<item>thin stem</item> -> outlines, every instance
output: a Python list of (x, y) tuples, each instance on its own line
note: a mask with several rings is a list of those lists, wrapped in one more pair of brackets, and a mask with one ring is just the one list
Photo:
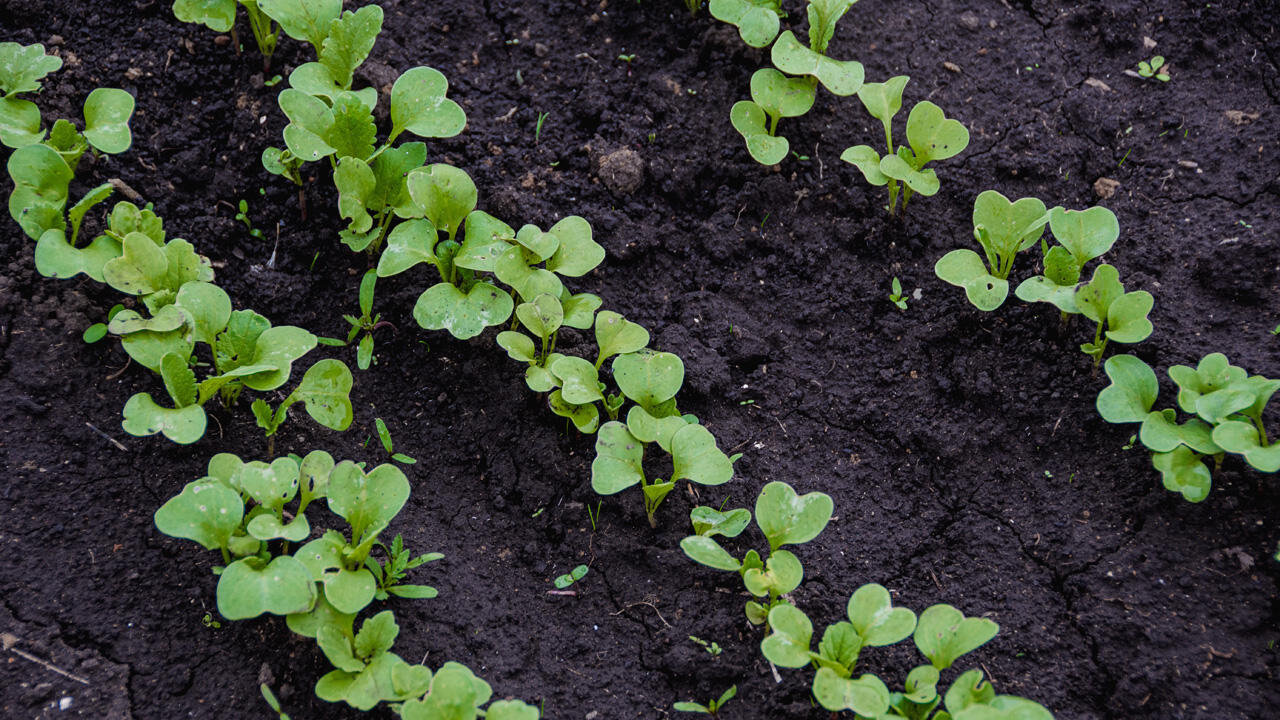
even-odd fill
[(770, 114), (770, 119), (769, 132), (768, 130), (770, 136), (776, 136), (776, 129), (781, 115), (776, 115)]

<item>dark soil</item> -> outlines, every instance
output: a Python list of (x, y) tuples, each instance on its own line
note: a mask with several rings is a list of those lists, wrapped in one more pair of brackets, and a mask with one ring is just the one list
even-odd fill
[[(862, 60), (872, 81), (908, 73), (907, 104), (929, 98), (971, 128), (970, 149), (938, 167), (943, 192), (913, 201), (905, 219), (888, 219), (882, 194), (836, 157), (845, 146), (879, 142), (879, 125), (854, 101), (821, 93), (813, 113), (781, 125), (800, 155), (771, 170), (752, 163), (726, 116), (767, 58), (703, 12), (692, 21), (678, 2), (385, 2), (385, 29), (359, 81), (381, 87), (417, 63), (444, 70), (470, 121), (462, 136), (430, 143), (430, 160), (450, 162), (474, 176), (483, 208), (515, 225), (586, 216), (610, 257), (578, 286), (653, 331), (654, 345), (683, 355), (688, 373), (682, 400), (740, 460), (734, 484), (700, 492), (702, 503), (744, 506), (771, 479), (833, 495), (837, 518), (817, 541), (797, 549), (807, 574), (794, 600), (820, 625), (838, 619), (853, 588), (878, 581), (916, 611), (941, 601), (1000, 622), (1000, 636), (959, 664), (984, 669), (999, 691), (1035, 698), (1062, 718), (1269, 718), (1280, 707), (1276, 482), (1229, 458), (1200, 505), (1164, 490), (1143, 448), (1122, 449), (1133, 429), (1100, 421), (1093, 398), (1106, 381), (1077, 349), (1092, 329), (1019, 301), (983, 315), (931, 272), (943, 252), (971, 244), (972, 199), (985, 188), (1080, 209), (1099, 202), (1118, 214), (1123, 235), (1109, 256), (1129, 286), (1153, 292), (1155, 333), (1133, 351), (1161, 369), (1219, 350), (1255, 373), (1280, 376), (1280, 151), (1280, 9), (1275, 2), (861, 1), (836, 32), (832, 55)], [(673, 493), (650, 531), (635, 491), (604, 500), (598, 526), (589, 522), (591, 439), (566, 431), (487, 334), (469, 343), (418, 330), (409, 313), (428, 276), (417, 270), (378, 285), (378, 306), (396, 328), (379, 332), (377, 367), (357, 375), (354, 428), (336, 435), (295, 414), (276, 448), (383, 463), (372, 422), (381, 416), (412, 465), (413, 498), (393, 527), (413, 549), (447, 555), (413, 577), (441, 589), (436, 601), (391, 601), (402, 629), (396, 650), (409, 661), (464, 661), (503, 695), (543, 704), (549, 718), (663, 718), (676, 700), (710, 698), (737, 683), (726, 718), (819, 718), (801, 673), (784, 670), (777, 686), (740, 611), (746, 597), (736, 576), (695, 566), (678, 549), (696, 492)], [(91, 280), (47, 281), (34, 272), (30, 242), (9, 223), (0, 278), (0, 423), (0, 628), (19, 641), (5, 656), (0, 695), (4, 717), (267, 718), (257, 683), (271, 683), (295, 719), (354, 717), (355, 711), (316, 700), (311, 685), (328, 668), (321, 653), (275, 618), (204, 627), (214, 602), (213, 554), (155, 531), (151, 514), (221, 451), (261, 458), (267, 450), (246, 406), (216, 416), (205, 439), (190, 448), (124, 434), (118, 414), (129, 395), (162, 387), (111, 342), (85, 346), (79, 333), (119, 299)], [(155, 205), (170, 229), (209, 256), (236, 304), (326, 336), (342, 334), (366, 261), (338, 244), (336, 202), (326, 170), (308, 167), (308, 220), (301, 222), (295, 188), (260, 169), (259, 156), (285, 124), (255, 54), (238, 55), (211, 31), (175, 22), (168, 1), (2, 0), (0, 39), (45, 43), (66, 61), (38, 99), (46, 116), (77, 116), (84, 95), (99, 84), (126, 88), (139, 100), (131, 151), (82, 166), (80, 188), (119, 176)], [(919, 657), (904, 649), (864, 653), (864, 667), (897, 684)], [(1167, 85), (1121, 74), (1157, 52), (1174, 65)], [(576, 597), (547, 595), (554, 577), (582, 561), (592, 566)], [(283, 39), (271, 75), (311, 58), (297, 43)], [(921, 295), (902, 313), (886, 299), (892, 276)], [(232, 216), (241, 197), (269, 241), (255, 241)], [(83, 685), (34, 663), (16, 649), (86, 679)], [(1094, 195), (1100, 177), (1119, 183), (1112, 198)], [(724, 647), (714, 658), (689, 639), (690, 634)]]

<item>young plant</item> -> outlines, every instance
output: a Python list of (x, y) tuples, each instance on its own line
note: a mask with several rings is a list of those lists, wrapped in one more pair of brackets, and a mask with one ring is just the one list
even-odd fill
[[(951, 667), (957, 659), (981, 646), (997, 635), (998, 625), (985, 618), (965, 617), (959, 610), (944, 604), (931, 606), (918, 617), (911, 610), (893, 606), (887, 589), (877, 584), (866, 584), (853, 593), (847, 605), (847, 618), (825, 628), (817, 652), (812, 650), (813, 626), (807, 615), (793, 605), (779, 605), (769, 612), (770, 635), (761, 642), (761, 652), (774, 665), (791, 668), (812, 667), (816, 670), (812, 684), (813, 696), (823, 708), (835, 712), (852, 709), (859, 717), (949, 720), (978, 720), (990, 718), (1024, 718), (1028, 720), (1052, 720), (1052, 715), (1036, 702), (1013, 696), (996, 696), (991, 686), (982, 684), (982, 671), (971, 670), (958, 677), (944, 694), (937, 687), (941, 671)], [(931, 663), (914, 668), (908, 675), (902, 692), (892, 692), (878, 676), (867, 672), (855, 678), (853, 674), (863, 648), (893, 645), (911, 636), (918, 649)]]
[(894, 146), (891, 121), (901, 107), (903, 91), (909, 79), (905, 76), (897, 76), (883, 83), (865, 83), (858, 91), (858, 96), (868, 113), (881, 121), (885, 131), (886, 153), (883, 157), (870, 146), (863, 145), (847, 148), (840, 157), (860, 170), (867, 182), (875, 186), (888, 186), (889, 198), (887, 209), (891, 216), (896, 214), (900, 189), (904, 213), (911, 197), (917, 193), (928, 197), (936, 194), (940, 186), (935, 170), (924, 167), (932, 161), (949, 159), (963, 151), (969, 143), (969, 132), (959, 121), (947, 118), (938, 106), (928, 101), (921, 101), (914, 106), (909, 114), (906, 129), (908, 146)]
[(1168, 73), (1169, 65), (1167, 65), (1163, 56), (1153, 56), (1149, 61), (1140, 61), (1138, 64), (1138, 74), (1144, 78), (1155, 78), (1162, 82), (1167, 82), (1171, 79)]
[(1153, 295), (1145, 291), (1125, 292), (1117, 270), (1108, 263), (1097, 266), (1091, 281), (1076, 291), (1074, 300), (1081, 313), (1097, 324), (1093, 341), (1080, 346), (1081, 351), (1094, 358), (1094, 366), (1099, 365), (1109, 340), (1128, 344), (1140, 342), (1151, 334), (1153, 327), (1148, 317), (1154, 303)]
[(991, 311), (1001, 306), (1008, 295), (1008, 278), (1018, 253), (1034, 245), (1041, 237), (1049, 220), (1043, 202), (1035, 198), (1022, 198), (1013, 203), (997, 191), (989, 190), (981, 193), (975, 201), (973, 213), (974, 237), (985, 252), (986, 260), (973, 251), (965, 248), (950, 251), (935, 263), (935, 274), (947, 283), (964, 288), (969, 301), (981, 311)]
[(902, 294), (902, 285), (896, 276), (892, 278), (891, 287), (891, 291), (889, 298), (892, 303), (901, 310), (904, 311), (908, 308), (906, 297)]
[(266, 683), (260, 683), (260, 691), (265, 701), (268, 705), (278, 716), (278, 720), (291, 720), (290, 716), (282, 710), (281, 705), (275, 695)]
[(798, 558), (791, 551), (779, 549), (784, 545), (796, 545), (808, 542), (820, 534), (830, 520), (833, 510), (833, 503), (829, 495), (815, 491), (799, 497), (788, 484), (776, 481), (768, 484), (762, 489), (755, 506), (756, 524), (769, 542), (769, 555), (763, 561), (755, 549), (749, 551), (741, 562), (736, 559), (709, 535), (700, 534), (686, 537), (679, 543), (686, 555), (696, 562), (714, 569), (738, 572), (749, 592), (764, 602), (750, 601), (744, 606), (747, 619), (757, 626), (769, 620), (771, 610), (790, 603), (785, 597), (798, 587), (803, 578), (803, 568)]
[(1018, 298), (1028, 302), (1046, 302), (1058, 307), (1064, 317), (1082, 312), (1074, 301), (1082, 270), (1086, 264), (1109, 251), (1119, 236), (1119, 225), (1114, 213), (1104, 207), (1095, 207), (1081, 211), (1067, 210), (1061, 207), (1056, 207), (1049, 211), (1049, 227), (1058, 245), (1048, 249), (1042, 241), (1044, 274), (1032, 277), (1020, 283), (1015, 292)]
[(771, 50), (771, 58), (775, 67), (788, 74), (811, 77), (837, 96), (848, 96), (858, 92), (863, 83), (864, 73), (863, 65), (855, 61), (839, 61), (827, 56), (828, 45), (834, 34), (837, 23), (857, 0), (810, 0), (806, 10), (809, 22), (808, 46), (803, 45), (790, 30), (781, 33)]
[(351, 326), (345, 342), (335, 341), (331, 344), (340, 344), (351, 345), (359, 335), (361, 337), (357, 346), (357, 365), (360, 370), (367, 370), (375, 362), (373, 333), (381, 327), (390, 326), (390, 323), (381, 321), (381, 313), (373, 314), (373, 304), (377, 274), (376, 270), (370, 269), (363, 276), (359, 287), (358, 300), (361, 316), (357, 317), (349, 314), (343, 315), (343, 319)]
[(401, 535), (397, 534), (389, 547), (379, 541), (375, 545), (383, 551), (384, 559), (380, 561), (370, 556), (365, 559), (365, 566), (373, 575), (377, 584), (375, 599), (383, 602), (393, 595), (402, 598), (417, 599), (431, 599), (437, 596), (438, 592), (433, 586), (406, 584), (401, 582), (409, 571), (430, 562), (442, 559), (445, 555), (437, 552), (427, 553), (414, 557), (404, 545)]
[(1249, 374), (1242, 368), (1230, 364), (1225, 354), (1213, 353), (1202, 358), (1196, 368), (1174, 365), (1167, 372), (1178, 388), (1178, 407), (1193, 417), (1179, 424), (1176, 409), (1153, 410), (1159, 392), (1155, 373), (1145, 362), (1129, 354), (1109, 357), (1104, 368), (1112, 383), (1099, 393), (1096, 404), (1102, 419), (1112, 423), (1142, 423), (1138, 438), (1152, 453), (1152, 463), (1161, 473), (1164, 486), (1194, 503), (1206, 499), (1211, 487), (1211, 473), (1202, 460), (1213, 456), (1217, 468), (1226, 452), (1240, 454), (1254, 469), (1269, 473), (1280, 471), (1280, 442), (1270, 442), (1263, 421), (1264, 408), (1280, 386), (1280, 381)]
[(754, 73), (751, 80), (752, 101), (741, 101), (734, 104), (730, 114), (731, 123), (746, 142), (749, 153), (758, 162), (765, 165), (774, 165), (787, 157), (790, 147), (786, 137), (777, 137), (777, 126), (780, 118), (801, 116), (808, 112), (814, 104), (816, 88), (814, 82), (807, 78), (790, 78), (773, 68), (762, 68)]
[(416, 459), (401, 453), (394, 452), (393, 440), (385, 422), (380, 418), (375, 418), (375, 429), (382, 445), (387, 453), (391, 456), (392, 460), (406, 464), (416, 464)]
[(572, 569), (569, 573), (559, 575), (555, 579), (553, 584), (559, 590), (563, 590), (567, 589), (584, 578), (587, 574), (590, 568), (586, 565), (578, 565)]
[(246, 200), (241, 199), (238, 204), (235, 219), (244, 224), (250, 236), (260, 241), (265, 240), (265, 235), (261, 230), (253, 227), (252, 221), (248, 215), (249, 208)]
[(709, 0), (709, 13), (718, 20), (736, 26), (742, 39), (747, 45), (759, 48), (768, 47), (778, 35), (780, 28), (781, 0)]
[(719, 698), (710, 700), (706, 705), (695, 702), (686, 701), (676, 702), (673, 706), (674, 710), (685, 712), (693, 712), (707, 714), (717, 718), (719, 717), (719, 711), (722, 710), (729, 700), (736, 696), (737, 689), (735, 684), (721, 694)]
[(698, 637), (690, 635), (689, 639), (693, 642), (701, 646), (706, 652), (714, 657), (720, 655), (723, 651), (721, 647), (715, 641), (709, 642)]
[(540, 714), (539, 709), (517, 700), (501, 700), (493, 702), (484, 709), (480, 708), (492, 698), (492, 688), (464, 666), (454, 662), (448, 662), (430, 679), (429, 690), (425, 697), (405, 702), (400, 709), (400, 715), (405, 720), (444, 720), (454, 718), (470, 718), (483, 717), (487, 720), (538, 720)]

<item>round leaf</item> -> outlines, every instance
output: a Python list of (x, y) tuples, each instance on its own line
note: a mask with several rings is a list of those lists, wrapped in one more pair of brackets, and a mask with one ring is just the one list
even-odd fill
[(962, 152), (969, 144), (969, 132), (959, 121), (946, 118), (941, 108), (928, 100), (917, 103), (912, 109), (907, 120), (907, 139), (921, 166), (931, 161), (948, 159)]
[(916, 615), (910, 609), (892, 606), (890, 594), (882, 585), (871, 583), (862, 586), (852, 594), (847, 605), (847, 615), (862, 640), (863, 645), (872, 646), (883, 646), (896, 643), (911, 635), (916, 625)]
[(683, 383), (684, 367), (680, 358), (674, 354), (649, 350), (642, 350), (637, 352), (620, 355), (613, 361), (612, 370), (614, 379), (621, 391), (629, 398), (644, 407), (651, 408), (675, 397)]
[(494, 286), (483, 282), (479, 282), (465, 295), (452, 284), (438, 283), (423, 293), (416, 302), (413, 313), (416, 321), (424, 328), (430, 330), (447, 329), (455, 338), (466, 339), (479, 335), (486, 327), (506, 322), (513, 310), (514, 303), (510, 295)]
[[(675, 481), (683, 478), (702, 485), (718, 485), (729, 481), (733, 475), (733, 464), (725, 454), (717, 447), (714, 435), (701, 424), (687, 424), (672, 435), (670, 443), (674, 469), (671, 479)], [(582, 362), (589, 367), (589, 363)]]
[(170, 499), (156, 511), (154, 517), (157, 528), (166, 535), (195, 541), (208, 550), (214, 550), (226, 546), (232, 534), (238, 529), (243, 517), (244, 503), (236, 491), (218, 482), (205, 479), (188, 483), (180, 494)]
[(135, 106), (134, 98), (128, 93), (122, 90), (110, 88), (97, 88), (90, 93), (85, 102), (84, 109), (85, 126), (84, 137), (99, 151), (109, 154), (118, 154), (128, 149), (132, 139), (128, 123)]
[(161, 433), (167, 438), (179, 444), (191, 444), (200, 439), (205, 431), (207, 419), (203, 408), (198, 405), (192, 405), (178, 409), (165, 408), (156, 404), (148, 393), (139, 393), (132, 396), (124, 406), (122, 428), (131, 435), (140, 436), (148, 436)]
[(457, 103), (447, 98), (448, 81), (442, 73), (430, 67), (415, 67), (402, 74), (393, 85), (391, 96), (392, 138), (404, 130), (426, 138), (440, 138), (453, 137), (462, 131), (466, 123), (466, 114)]
[(611, 421), (603, 425), (597, 434), (596, 447), (596, 456), (592, 463), (592, 488), (599, 495), (611, 495), (641, 483), (644, 478), (642, 466), (644, 445), (631, 434), (621, 422)]
[(792, 605), (784, 603), (773, 608), (768, 614), (768, 622), (772, 633), (761, 641), (761, 651), (768, 660), (778, 666), (792, 668), (799, 668), (809, 664), (811, 657), (810, 647), (813, 629), (811, 621), (802, 611)]
[(775, 481), (767, 484), (758, 496), (755, 508), (755, 514), (758, 526), (769, 540), (772, 550), (787, 544), (804, 544), (820, 534), (830, 520), (834, 507), (831, 497), (821, 492), (813, 492), (800, 496), (786, 483)]
[(229, 620), (249, 619), (265, 613), (282, 615), (309, 611), (316, 599), (315, 585), (311, 575), (300, 561), (290, 556), (279, 556), (266, 565), (256, 556), (235, 561), (225, 568), (220, 575), (216, 594), (218, 610), (222, 616)]

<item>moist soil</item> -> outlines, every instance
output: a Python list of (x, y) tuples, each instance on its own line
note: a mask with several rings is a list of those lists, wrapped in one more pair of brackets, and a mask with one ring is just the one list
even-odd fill
[[(1129, 287), (1154, 293), (1153, 335), (1130, 350), (1159, 369), (1164, 406), (1174, 397), (1164, 369), (1219, 350), (1252, 372), (1280, 377), (1280, 210), (1279, 8), (1275, 2), (860, 1), (837, 30), (831, 55), (863, 61), (869, 81), (908, 73), (907, 104), (929, 98), (971, 129), (969, 150), (937, 166), (943, 189), (895, 220), (884, 213), (885, 194), (837, 158), (844, 146), (881, 143), (881, 127), (853, 100), (821, 92), (812, 113), (780, 125), (797, 153), (773, 169), (751, 162), (727, 115), (767, 56), (742, 44), (734, 29), (672, 1), (387, 2), (384, 29), (357, 82), (386, 90), (399, 72), (421, 63), (444, 71), (470, 122), (456, 139), (429, 141), (429, 160), (465, 168), (480, 189), (480, 207), (516, 226), (583, 215), (609, 256), (575, 287), (652, 330), (654, 346), (681, 354), (687, 370), (681, 410), (695, 413), (740, 460), (732, 484), (673, 492), (650, 530), (635, 491), (599, 501), (589, 484), (594, 439), (566, 430), (487, 333), (467, 343), (417, 328), (410, 311), (430, 279), (421, 268), (378, 283), (377, 366), (356, 375), (354, 427), (339, 435), (294, 412), (275, 449), (385, 463), (373, 419), (385, 419), (398, 450), (414, 457), (411, 500), (392, 526), (413, 550), (446, 554), (411, 577), (440, 589), (437, 600), (391, 600), (401, 631), (395, 650), (411, 662), (463, 661), (505, 696), (540, 704), (548, 718), (675, 718), (671, 704), (739, 687), (725, 718), (819, 718), (801, 671), (771, 672), (741, 611), (746, 598), (738, 577), (694, 565), (677, 547), (694, 504), (745, 506), (773, 479), (834, 496), (837, 517), (817, 540), (796, 549), (807, 575), (793, 599), (821, 626), (839, 619), (854, 588), (877, 581), (915, 611), (942, 602), (999, 622), (1000, 636), (958, 664), (983, 669), (999, 691), (1034, 698), (1062, 718), (1265, 718), (1280, 706), (1276, 481), (1228, 458), (1201, 504), (1165, 490), (1131, 427), (1103, 423), (1093, 404), (1106, 379), (1077, 348), (1093, 336), (1081, 317), (1063, 326), (1053, 308), (1015, 302), (982, 314), (931, 271), (946, 250), (971, 246), (973, 197), (986, 188), (1078, 209), (1100, 203), (1117, 213), (1122, 236), (1108, 256)], [(123, 433), (119, 411), (132, 393), (164, 391), (111, 340), (86, 346), (79, 334), (120, 298), (91, 280), (49, 281), (34, 272), (31, 242), (9, 223), (0, 271), (0, 499), (0, 627), (6, 635), (0, 702), (5, 718), (267, 718), (257, 683), (270, 683), (294, 718), (353, 718), (355, 710), (317, 700), (311, 686), (329, 667), (312, 641), (292, 636), (280, 618), (203, 625), (214, 604), (216, 554), (157, 532), (151, 514), (220, 452), (263, 458), (267, 448), (246, 407), (214, 411), (205, 439), (189, 447)], [(343, 335), (367, 258), (345, 250), (328, 169), (307, 166), (304, 219), (294, 186), (261, 170), (261, 149), (279, 144), (284, 118), (266, 81), (310, 59), (310, 50), (284, 38), (270, 70), (208, 29), (176, 22), (168, 2), (0, 1), (0, 38), (45, 45), (65, 60), (38, 99), (46, 118), (75, 116), (92, 87), (123, 87), (138, 98), (130, 151), (84, 163), (72, 193), (120, 177), (209, 259), (236, 304), (329, 337)], [(864, 652), (861, 666), (895, 685), (921, 657), (909, 645)], [(1123, 73), (1157, 53), (1173, 65), (1167, 84)], [(553, 578), (582, 562), (592, 569), (571, 595), (549, 595)], [(895, 275), (910, 295), (904, 312), (887, 299)], [(754, 529), (728, 544), (738, 554), (762, 541)], [(233, 218), (241, 198), (262, 241)], [(1014, 277), (1034, 274), (1035, 251), (1020, 259)], [(783, 3), (802, 32), (802, 5)], [(321, 348), (354, 364), (350, 349)], [(713, 656), (689, 636), (720, 645)]]

